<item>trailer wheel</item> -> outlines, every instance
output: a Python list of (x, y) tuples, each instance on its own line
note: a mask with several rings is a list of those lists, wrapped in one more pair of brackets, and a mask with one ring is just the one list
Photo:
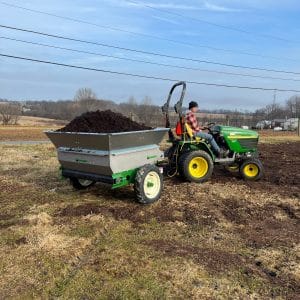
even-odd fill
[(91, 186), (95, 184), (95, 181), (88, 180), (84, 179), (72, 178), (70, 178), (70, 181), (72, 185), (75, 189), (81, 190), (86, 189)]
[(150, 204), (156, 201), (160, 198), (162, 192), (163, 186), (163, 177), (160, 172), (159, 168), (154, 165), (145, 165), (137, 171), (134, 187), (137, 202), (144, 204)]
[(256, 181), (262, 178), (264, 170), (263, 171), (263, 166), (260, 160), (256, 159), (250, 159), (248, 160), (247, 160), (241, 165), (240, 169), (240, 173), (242, 177), (246, 180), (251, 181)]
[(189, 182), (202, 183), (208, 180), (211, 176), (213, 172), (214, 165), (212, 159), (210, 155), (204, 151), (200, 150), (196, 151), (193, 151), (185, 153), (180, 157), (179, 162), (179, 170), (181, 175)]

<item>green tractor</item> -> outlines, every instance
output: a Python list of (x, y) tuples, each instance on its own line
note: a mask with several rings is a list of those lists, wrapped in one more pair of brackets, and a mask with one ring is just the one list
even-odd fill
[(169, 131), (169, 141), (173, 145), (165, 152), (165, 156), (168, 160), (167, 174), (171, 177), (179, 173), (184, 178), (190, 182), (202, 183), (206, 181), (211, 177), (215, 165), (221, 165), (227, 170), (233, 172), (239, 172), (242, 177), (246, 180), (255, 181), (260, 179), (263, 175), (263, 165), (259, 159), (257, 150), (259, 137), (257, 132), (234, 127), (217, 125), (213, 123), (208, 124), (206, 128), (210, 134), (214, 137), (219, 146), (228, 153), (225, 158), (218, 158), (213, 152), (209, 144), (203, 139), (194, 136), (192, 131), (188, 124), (186, 123), (182, 107), (186, 89), (186, 82), (179, 82), (174, 85), (170, 91), (167, 101), (162, 108), (162, 110), (166, 117), (166, 127), (170, 129), (169, 110), (170, 102), (174, 91), (177, 87), (182, 86), (182, 90), (180, 98), (174, 107), (176, 112), (179, 116), (179, 120), (176, 127), (177, 138), (171, 129)]

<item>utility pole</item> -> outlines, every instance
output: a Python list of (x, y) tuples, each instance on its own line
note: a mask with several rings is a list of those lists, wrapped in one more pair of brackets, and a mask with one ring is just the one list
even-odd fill
[(298, 136), (300, 136), (300, 114), (298, 114)]

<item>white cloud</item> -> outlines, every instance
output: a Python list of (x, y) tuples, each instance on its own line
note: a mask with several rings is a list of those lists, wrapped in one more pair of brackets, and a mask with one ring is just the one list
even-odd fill
[(145, 2), (139, 1), (140, 5), (138, 3), (136, 4), (126, 1), (128, 3), (132, 5), (137, 6), (143, 7), (146, 5), (154, 8), (165, 9), (185, 10), (198, 10), (202, 8), (200, 7), (191, 5), (179, 4), (174, 3), (170, 2), (166, 3), (157, 3)]
[(153, 15), (152, 17), (155, 19), (166, 22), (172, 24), (177, 25), (181, 24), (180, 23), (172, 19), (159, 16)]
[(218, 5), (208, 2), (204, 2), (204, 5), (203, 5), (207, 10), (221, 12), (240, 12), (244, 10), (232, 8), (224, 6)]
[(116, 5), (126, 6), (129, 7), (144, 8), (148, 6), (149, 7), (160, 9), (181, 10), (198, 10), (207, 11), (228, 12), (239, 12), (242, 10), (233, 8), (223, 5), (219, 5), (206, 1), (203, 3), (198, 5), (192, 5), (180, 4), (173, 2), (166, 2), (162, 3), (162, 2), (158, 3), (150, 2), (139, 1), (133, 0), (134, 1), (128, 0), (117, 1), (115, 0), (107, 0), (107, 1)]

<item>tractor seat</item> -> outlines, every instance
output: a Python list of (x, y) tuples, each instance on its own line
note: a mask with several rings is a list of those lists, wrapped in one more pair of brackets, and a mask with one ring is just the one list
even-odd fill
[(191, 128), (189, 124), (187, 123), (184, 124), (185, 130), (184, 134), (187, 135), (188, 138), (192, 140), (194, 140), (198, 142), (202, 141), (203, 139), (200, 137), (195, 137)]

